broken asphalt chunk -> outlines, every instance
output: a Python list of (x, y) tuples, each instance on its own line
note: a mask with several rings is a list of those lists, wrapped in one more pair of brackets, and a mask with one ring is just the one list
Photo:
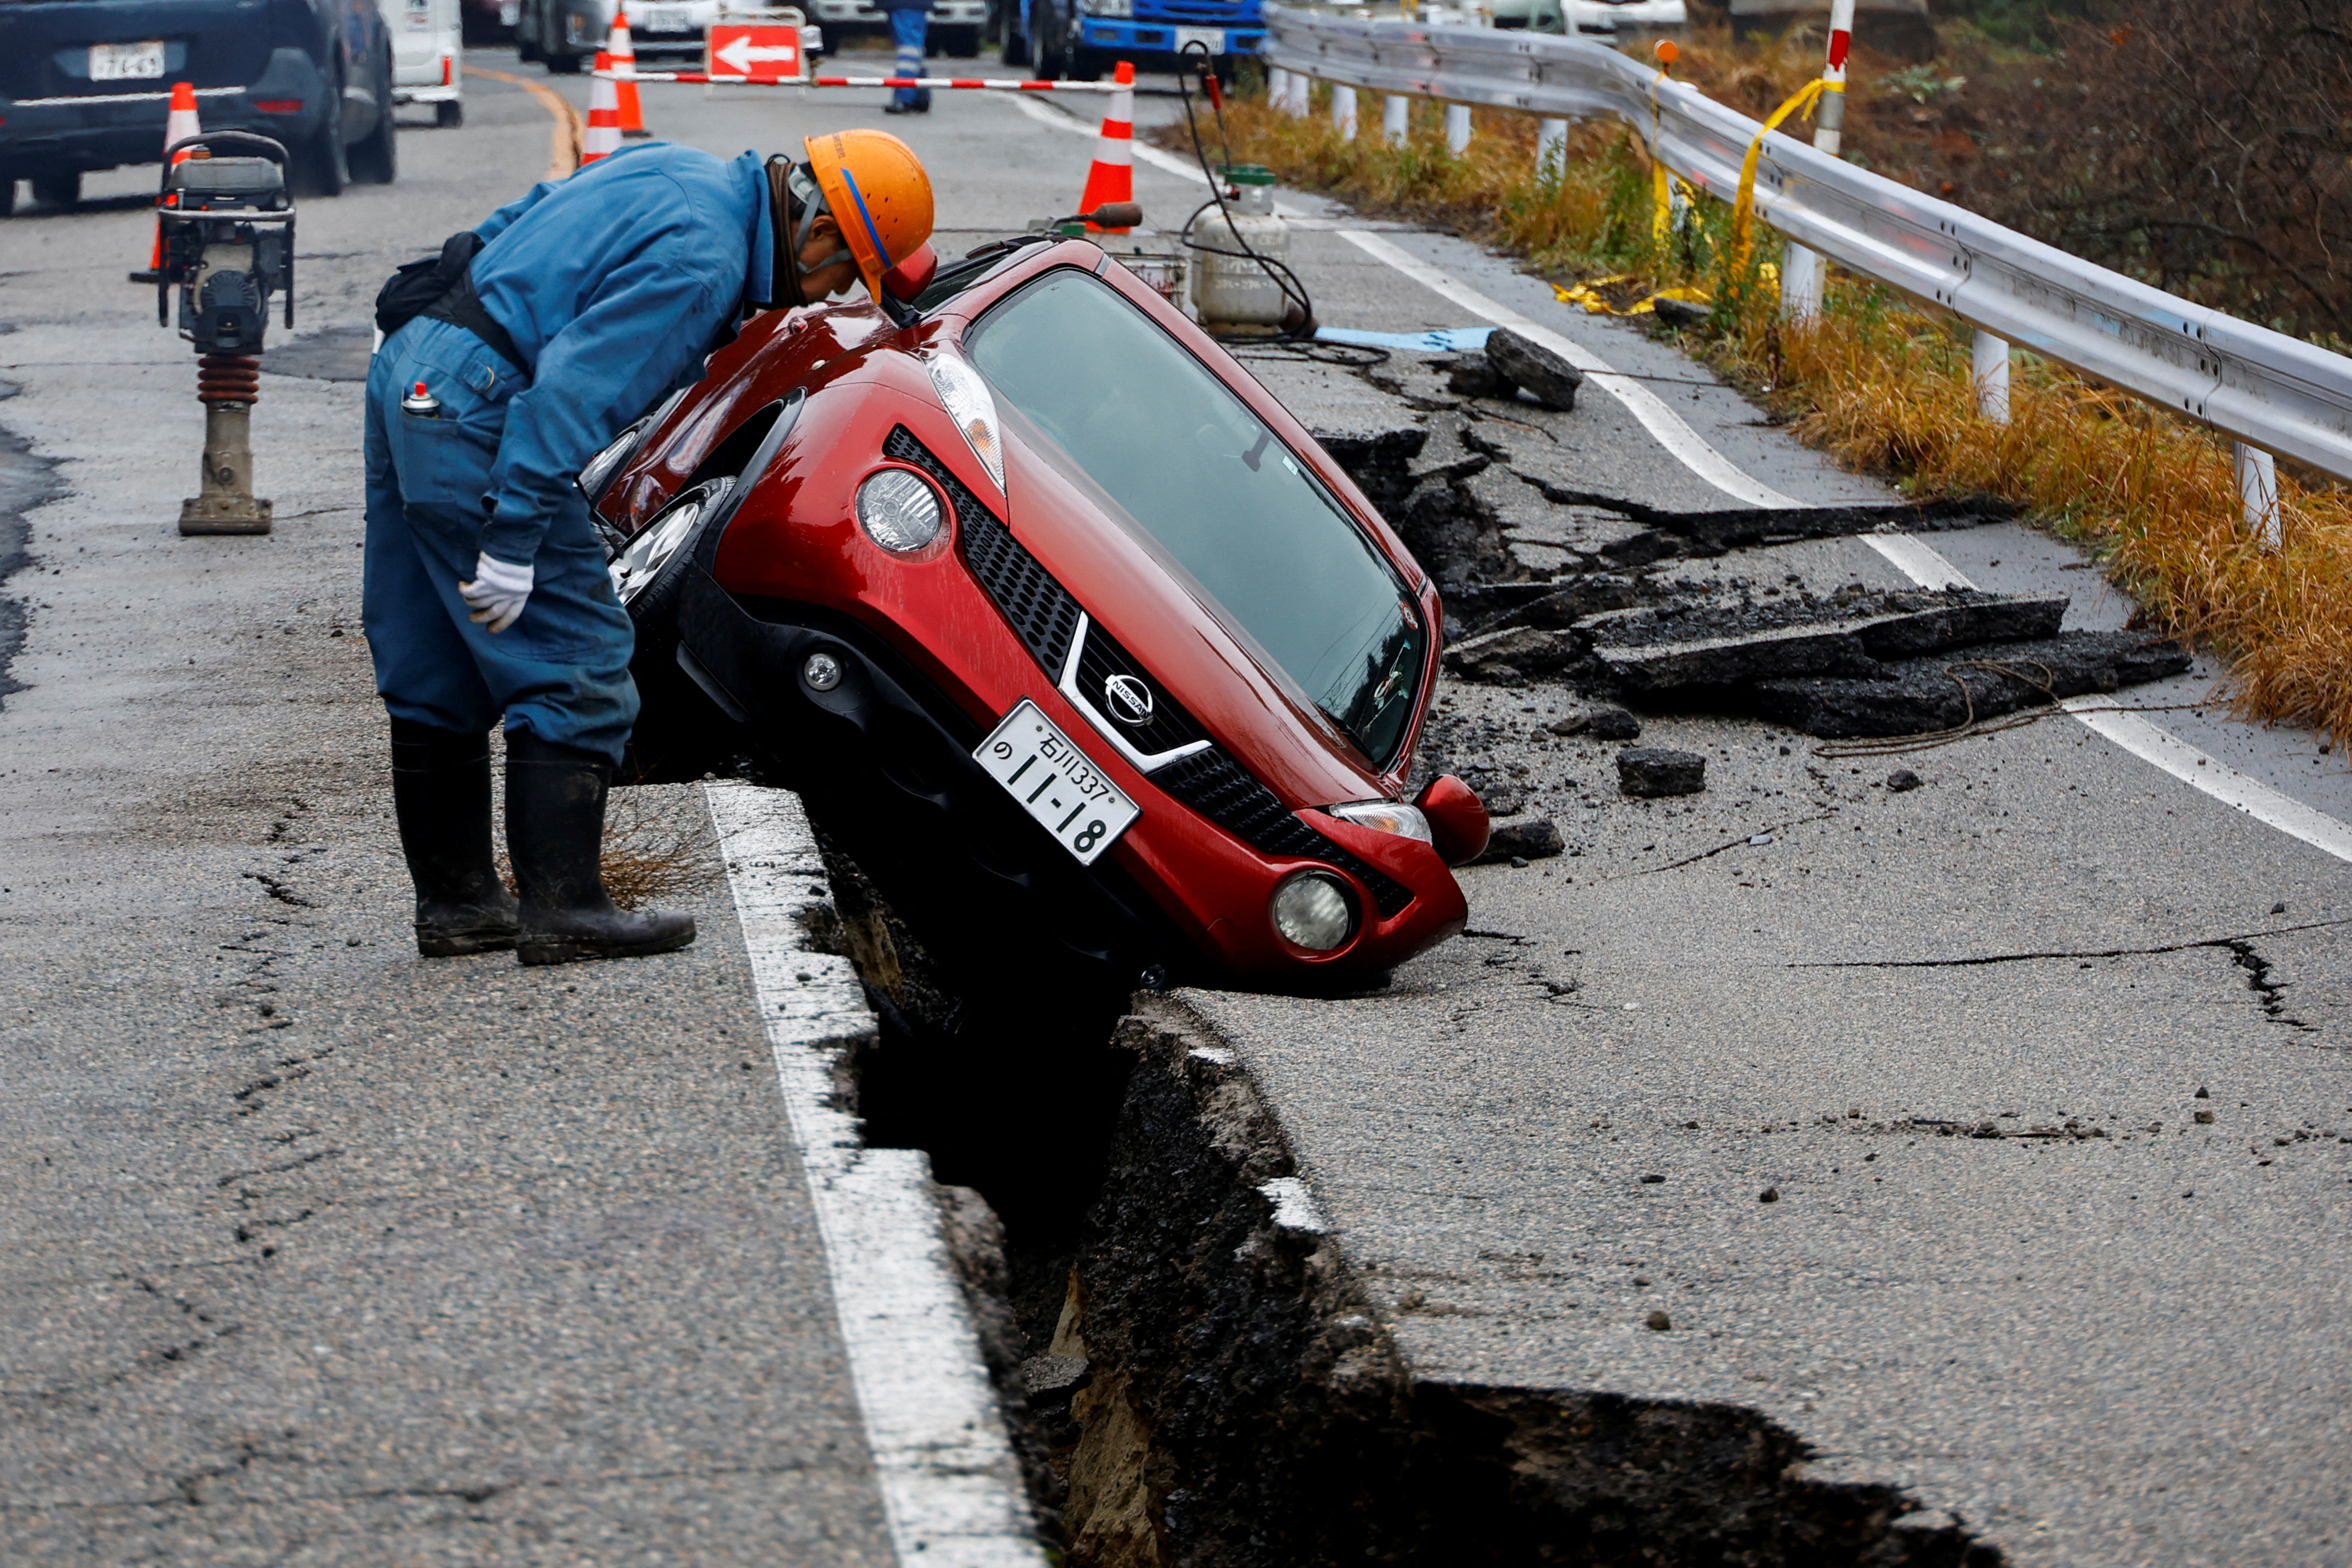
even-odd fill
[(1563, 737), (1580, 734), (1601, 741), (1622, 741), (1638, 738), (1642, 729), (1639, 721), (1624, 708), (1603, 704), (1577, 710), (1546, 727), (1549, 733)]
[(1634, 747), (1620, 752), (1617, 759), (1621, 793), (1629, 796), (1649, 798), (1674, 796), (1697, 793), (1705, 789), (1705, 757), (1697, 753), (1655, 747)]
[(1562, 854), (1566, 845), (1552, 818), (1538, 816), (1494, 823), (1486, 850), (1472, 864), (1486, 864), (1552, 858)]
[(1486, 345), (1486, 361), (1495, 373), (1522, 389), (1547, 406), (1562, 411), (1572, 410), (1577, 391), (1584, 376), (1559, 354), (1505, 327), (1491, 332)]
[(1799, 679), (1765, 680), (1754, 687), (1756, 708), (1762, 715), (1821, 738), (1840, 739), (1915, 734), (1955, 728), (1973, 719), (1993, 718), (2063, 698), (2159, 679), (2187, 670), (2190, 657), (2176, 643), (2127, 632), (2074, 632), (2038, 641), (2001, 644), (1969, 651), (1966, 658), (1937, 656), (1886, 664), (1880, 679)]
[(1447, 650), (1444, 662), (1447, 671), (1467, 680), (1515, 686), (1528, 676), (1557, 673), (1581, 658), (1588, 645), (1583, 634), (1571, 630), (1517, 627), (1469, 638)]

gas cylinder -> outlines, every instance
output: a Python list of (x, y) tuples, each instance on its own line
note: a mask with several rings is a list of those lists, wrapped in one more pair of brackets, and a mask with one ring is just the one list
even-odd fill
[(1243, 252), (1244, 248), (1272, 260), (1286, 262), (1289, 237), (1286, 223), (1274, 210), (1274, 174), (1262, 165), (1230, 165), (1221, 171), (1224, 181), (1225, 212), (1211, 207), (1192, 225), (1191, 239), (1204, 249), (1192, 250), (1191, 293), (1196, 314), (1204, 325), (1276, 327), (1283, 323), (1288, 301), (1275, 277)]

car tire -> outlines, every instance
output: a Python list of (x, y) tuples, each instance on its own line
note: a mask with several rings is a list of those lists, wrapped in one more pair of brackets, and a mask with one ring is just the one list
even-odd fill
[(298, 188), (294, 194), (302, 199), (338, 196), (351, 181), (347, 149), (341, 133), (339, 93), (328, 119), (293, 154), (292, 182)]
[(79, 203), (82, 174), (79, 170), (65, 170), (33, 175), (30, 180), (32, 194), (37, 201), (52, 207), (71, 208)]
[(932, 36), (938, 39), (940, 50), (948, 58), (966, 59), (978, 58), (982, 49), (981, 29), (977, 26), (957, 26), (937, 29)]
[(577, 75), (582, 72), (585, 57), (575, 54), (560, 54), (551, 53), (544, 58), (544, 65), (551, 75)]
[(1108, 52), (1077, 45), (1071, 49), (1071, 61), (1067, 73), (1067, 79), (1089, 82), (1099, 81), (1113, 66)]
[(1008, 67), (1026, 66), (1030, 63), (1031, 56), (1026, 37), (1012, 31), (1009, 26), (1003, 43), (1003, 63)]
[(462, 127), (464, 122), (464, 112), (462, 101), (446, 100), (436, 104), (436, 126), (442, 129), (457, 129)]
[(16, 203), (16, 180), (14, 174), (0, 178), (0, 217), (5, 217), (13, 215)]
[(350, 148), (346, 157), (353, 182), (375, 184), (391, 184), (397, 176), (397, 135), (394, 114), (389, 66), (379, 78), (376, 122), (367, 137)]

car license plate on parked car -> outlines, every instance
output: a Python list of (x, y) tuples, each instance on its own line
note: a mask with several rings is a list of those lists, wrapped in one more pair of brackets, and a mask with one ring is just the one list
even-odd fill
[(1199, 42), (1212, 56), (1226, 53), (1226, 35), (1223, 29), (1178, 26), (1174, 29), (1175, 49), (1181, 53), (1190, 44)]
[(646, 7), (643, 12), (643, 29), (649, 32), (672, 33), (683, 33), (692, 29), (689, 13), (684, 6), (666, 6), (657, 5)]
[(96, 43), (89, 46), (89, 75), (92, 81), (153, 79), (161, 78), (165, 72), (165, 45), (161, 39), (119, 44)]
[(1139, 817), (1140, 812), (1033, 702), (1024, 699), (974, 753), (977, 760), (1079, 863), (1090, 865)]

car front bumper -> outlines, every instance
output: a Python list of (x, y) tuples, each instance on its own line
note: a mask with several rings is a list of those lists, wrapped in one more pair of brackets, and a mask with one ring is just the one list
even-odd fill
[(1225, 54), (1252, 55), (1261, 53), (1265, 31), (1258, 25), (1223, 28), (1181, 26), (1171, 23), (1087, 16), (1080, 19), (1077, 41), (1086, 47), (1123, 53), (1175, 55), (1182, 48), (1180, 31), (1188, 37), (1200, 33), (1223, 33)]

